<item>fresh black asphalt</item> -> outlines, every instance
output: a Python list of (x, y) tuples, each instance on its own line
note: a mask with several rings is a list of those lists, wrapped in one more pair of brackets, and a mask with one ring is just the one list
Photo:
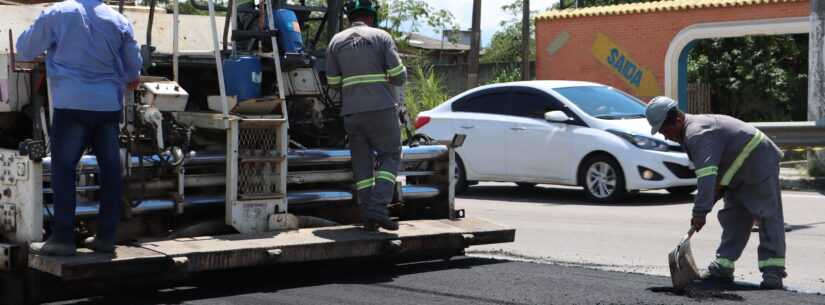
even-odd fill
[(201, 305), (316, 304), (320, 305), (363, 304), (385, 305), (390, 304), (503, 304), (510, 305), (543, 304), (580, 304), (584, 305), (637, 304), (733, 304), (742, 305), (761, 304), (782, 305), (825, 304), (825, 296), (783, 291), (764, 291), (746, 283), (724, 287), (705, 286), (696, 288), (685, 296), (669, 292), (670, 279), (665, 277), (604, 271), (584, 268), (459, 256), (449, 261), (435, 261), (401, 264), (366, 262), (328, 262), (216, 272), (198, 275), (164, 289), (133, 289), (117, 291), (95, 292), (104, 295), (76, 300), (62, 301), (56, 304), (195, 304)]

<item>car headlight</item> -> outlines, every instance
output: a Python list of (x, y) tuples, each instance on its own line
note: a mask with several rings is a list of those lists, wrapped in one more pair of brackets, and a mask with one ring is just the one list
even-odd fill
[(649, 150), (664, 151), (668, 151), (669, 147), (667, 143), (663, 141), (644, 136), (634, 134), (611, 129), (607, 131), (616, 135), (624, 139), (639, 148)]

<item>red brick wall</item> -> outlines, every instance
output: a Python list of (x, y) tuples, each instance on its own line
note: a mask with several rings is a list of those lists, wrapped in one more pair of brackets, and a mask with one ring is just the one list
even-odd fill
[[(700, 23), (809, 16), (810, 12), (810, 3), (806, 1), (798, 2), (766, 4), (748, 6), (711, 8), (622, 15), (584, 17), (563, 19), (537, 20), (536, 26), (537, 54), (537, 79), (580, 80), (604, 83), (632, 94), (634, 89), (609, 67), (597, 61), (591, 51), (597, 33), (603, 33), (614, 42), (640, 66), (653, 72), (659, 87), (660, 94), (664, 93), (664, 61), (668, 46), (677, 33), (686, 27)], [(551, 42), (563, 31), (567, 31), (571, 36), (564, 46), (551, 56), (547, 50)], [(644, 100), (651, 96), (638, 96)]]

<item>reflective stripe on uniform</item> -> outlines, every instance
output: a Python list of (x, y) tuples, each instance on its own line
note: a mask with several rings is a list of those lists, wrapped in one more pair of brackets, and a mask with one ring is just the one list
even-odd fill
[(735, 261), (726, 258), (718, 257), (717, 257), (715, 261), (717, 265), (718, 265), (725, 268), (734, 269), (735, 263)]
[(763, 260), (759, 261), (758, 266), (759, 264), (759, 268), (774, 267), (779, 267), (784, 268), (785, 266), (785, 259), (783, 258), (769, 258), (771, 259)]
[(359, 84), (380, 83), (384, 83), (388, 82), (385, 74), (367, 74), (363, 75), (350, 76), (343, 78), (343, 87), (346, 87)]
[(372, 177), (357, 182), (356, 185), (357, 190), (360, 190), (372, 187), (375, 183), (375, 178), (372, 178)]
[(376, 175), (376, 179), (386, 180), (387, 181), (391, 183), (395, 183), (396, 176), (392, 173), (387, 171), (378, 171)]
[(756, 147), (765, 139), (765, 135), (762, 132), (758, 131), (757, 132), (742, 150), (725, 173), (719, 185), (725, 186), (729, 185), (734, 176), (739, 169), (747, 158)]
[(406, 71), (406, 67), (402, 64), (399, 64), (397, 67), (387, 70), (387, 74), (392, 77), (398, 76), (399, 75), (405, 71)]
[(718, 167), (716, 166), (709, 166), (702, 168), (695, 171), (697, 178), (701, 178), (707, 176), (717, 175), (718, 171)]
[(329, 85), (340, 85), (342, 81), (342, 77), (340, 76), (327, 76), (327, 81)]

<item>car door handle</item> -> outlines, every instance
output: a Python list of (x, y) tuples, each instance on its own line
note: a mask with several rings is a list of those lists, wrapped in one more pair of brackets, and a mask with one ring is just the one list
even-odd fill
[(510, 129), (514, 131), (525, 131), (528, 129), (525, 127), (511, 127)]
[(472, 129), (476, 126), (470, 125), (462, 125), (461, 128), (466, 129)]

